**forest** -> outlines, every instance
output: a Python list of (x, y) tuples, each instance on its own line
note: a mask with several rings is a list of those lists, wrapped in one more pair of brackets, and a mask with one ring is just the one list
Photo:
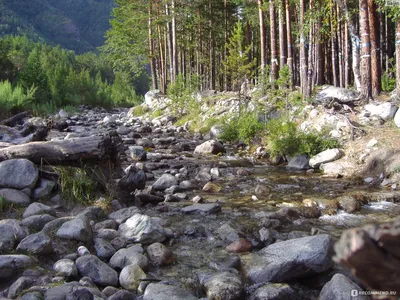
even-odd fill
[(116, 0), (116, 6), (113, 11), (110, 30), (106, 33), (106, 44), (102, 49), (115, 63), (135, 70), (150, 66), (153, 87), (165, 92), (178, 76), (190, 83), (193, 76), (199, 77), (199, 89), (226, 90), (238, 90), (244, 81), (254, 84), (266, 82), (274, 89), (281, 71), (290, 77), (290, 86), (300, 86), (304, 98), (309, 98), (316, 86), (326, 84), (357, 89), (364, 99), (372, 98), (384, 91), (391, 91), (395, 88), (397, 75), (397, 95), (400, 96), (400, 5), (396, 1), (370, 0), (353, 1), (349, 0), (277, 0), (266, 1), (226, 0), (222, 1), (208, 0), (185, 1), (181, 0), (149, 1)]

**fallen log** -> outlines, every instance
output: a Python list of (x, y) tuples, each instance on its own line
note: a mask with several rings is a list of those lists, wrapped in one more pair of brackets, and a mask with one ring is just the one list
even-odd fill
[(20, 121), (24, 118), (29, 116), (30, 114), (30, 112), (29, 111), (25, 111), (17, 114), (7, 119), (0, 121), (1, 126), (2, 125), (6, 125), (12, 127), (13, 127)]
[(118, 155), (118, 151), (121, 144), (121, 140), (117, 133), (112, 132), (105, 135), (94, 135), (89, 137), (79, 138), (75, 138), (45, 142), (32, 142), (20, 145), (12, 146), (0, 149), (0, 161), (11, 159), (22, 158), (28, 159), (37, 164), (47, 164), (56, 165), (80, 163), (87, 161), (115, 160)]

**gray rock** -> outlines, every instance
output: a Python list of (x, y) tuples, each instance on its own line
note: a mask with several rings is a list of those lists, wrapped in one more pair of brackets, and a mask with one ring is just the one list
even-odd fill
[(0, 187), (16, 189), (34, 188), (36, 184), (39, 177), (38, 167), (30, 161), (26, 159), (10, 159), (0, 163)]
[(118, 273), (102, 261), (97, 257), (93, 255), (88, 254), (80, 257), (76, 260), (76, 266), (81, 276), (86, 276), (92, 279), (94, 283), (103, 286), (117, 286), (118, 282)]
[(147, 257), (143, 255), (143, 249), (140, 245), (136, 245), (128, 248), (121, 249), (116, 252), (110, 259), (109, 264), (112, 268), (120, 270), (129, 265), (134, 264), (138, 265), (142, 270), (147, 270), (148, 265), (148, 261)]
[(97, 237), (100, 238), (104, 239), (109, 241), (114, 239), (120, 236), (120, 234), (117, 230), (113, 229), (100, 229), (97, 234)]
[(210, 137), (213, 139), (220, 139), (218, 138), (222, 135), (223, 131), (223, 125), (217, 124), (219, 125), (215, 125), (210, 128)]
[(76, 267), (74, 261), (73, 261), (69, 259), (63, 259), (59, 260), (54, 264), (53, 269), (60, 275), (68, 278), (77, 276), (78, 272)]
[(156, 89), (148, 91), (145, 95), (145, 103), (146, 105), (151, 107), (153, 105), (153, 101), (157, 100), (159, 96), (160, 92), (160, 91)]
[(218, 228), (217, 231), (217, 232), (221, 239), (230, 243), (235, 241), (239, 239), (240, 237), (240, 236), (237, 230), (234, 229), (229, 223), (225, 223), (225, 224)]
[(394, 117), (394, 122), (397, 127), (400, 128), (400, 110), (397, 110), (397, 111)]
[(244, 294), (243, 283), (241, 279), (240, 275), (238, 271), (233, 269), (233, 270), (210, 275), (208, 274), (203, 275), (199, 275), (201, 284), (205, 288), (208, 299), (215, 299), (238, 300), (243, 299)]
[(267, 283), (258, 288), (250, 297), (250, 300), (286, 300), (297, 299), (297, 292), (289, 285), (285, 283)]
[(110, 241), (110, 243), (115, 249), (117, 251), (121, 249), (126, 247), (127, 243), (127, 239), (121, 237), (117, 237)]
[(212, 154), (225, 153), (225, 149), (223, 145), (219, 142), (215, 140), (209, 140), (199, 145), (195, 148), (194, 153), (199, 154)]
[[(2, 219), (4, 220), (0, 220), (0, 226), (3, 225), (11, 226), (10, 227), (11, 232), (15, 235), (17, 241), (19, 241), (26, 237), (29, 233), (28, 229), (26, 227), (22, 226), (21, 226), (19, 221), (14, 219)], [(0, 230), (1, 233), (3, 231), (1, 230)]]
[(174, 255), (172, 251), (164, 245), (160, 243), (153, 243), (147, 247), (147, 253), (150, 260), (153, 264), (153, 265), (160, 266), (168, 265), (174, 261)]
[(145, 188), (147, 179), (146, 174), (143, 170), (137, 168), (133, 165), (130, 165), (129, 167), (125, 169), (125, 174), (118, 182), (118, 187), (122, 190), (129, 193), (133, 192), (137, 190), (142, 190)]
[(7, 224), (0, 224), (0, 253), (6, 253), (14, 249), (14, 246), (17, 240), (17, 237), (14, 231), (12, 226)]
[(378, 116), (385, 121), (388, 121), (393, 119), (398, 109), (399, 108), (395, 105), (389, 102), (385, 102), (377, 105), (373, 104), (369, 104), (365, 105), (364, 109), (368, 112), (369, 112), (371, 116)]
[(78, 217), (70, 221), (68, 221), (61, 225), (56, 234), (57, 237), (60, 238), (67, 239), (71, 239), (79, 241), (86, 242), (90, 241), (92, 238), (92, 231), (89, 220), (85, 217)]
[(50, 199), (51, 197), (52, 191), (56, 184), (54, 181), (52, 181), (44, 179), (40, 179), (38, 186), (32, 191), (32, 195), (33, 199), (38, 200), (46, 199)]
[(330, 281), (326, 283), (321, 291), (319, 299), (322, 300), (342, 300), (347, 299), (366, 300), (371, 298), (363, 295), (358, 295), (358, 292), (363, 290), (360, 287), (344, 275), (339, 273), (334, 275)]
[(325, 234), (321, 235), (307, 237), (285, 241), (273, 244), (261, 250), (257, 253), (253, 253), (246, 256), (242, 257), (245, 272), (248, 278), (251, 283), (282, 282), (291, 279), (299, 278), (323, 272), (331, 268), (333, 264), (331, 257), (333, 253), (333, 240), (331, 236)]
[(156, 190), (164, 190), (176, 185), (178, 185), (178, 181), (175, 176), (174, 176), (170, 174), (164, 174), (151, 186)]
[(92, 292), (87, 288), (81, 287), (83, 288), (79, 287), (78, 288), (73, 290), (66, 298), (66, 300), (94, 300), (94, 296)]
[(33, 285), (33, 281), (32, 279), (28, 277), (22, 276), (13, 283), (9, 288), (7, 297), (13, 299), (17, 298), (18, 295), (24, 290), (28, 288)]
[(336, 148), (334, 149), (329, 149), (319, 153), (316, 155), (310, 158), (309, 163), (309, 165), (313, 168), (318, 168), (320, 165), (340, 159), (344, 154), (342, 150)]
[(146, 278), (146, 274), (145, 273), (139, 266), (135, 264), (131, 264), (123, 268), (120, 274), (119, 279), (120, 285), (124, 288), (128, 290), (137, 290), (138, 287), (141, 281), (141, 280)]
[(145, 161), (147, 158), (147, 153), (145, 149), (141, 146), (129, 146), (129, 150), (132, 160), (137, 161)]
[(47, 214), (54, 215), (55, 215), (55, 212), (51, 207), (38, 202), (34, 202), (28, 206), (24, 212), (22, 217), (25, 218), (35, 215)]
[(150, 217), (146, 215), (136, 214), (120, 225), (118, 229), (122, 236), (131, 241), (147, 244), (150, 244), (156, 242), (163, 242), (166, 238), (166, 233), (164, 228), (160, 225), (158, 220)]
[(221, 206), (217, 203), (209, 203), (205, 204), (196, 204), (188, 206), (185, 207), (181, 209), (181, 212), (190, 214), (194, 213), (205, 214), (209, 214), (216, 213), (221, 211)]
[(0, 190), (0, 197), (3, 197), (8, 203), (17, 205), (26, 206), (30, 204), (31, 202), (29, 197), (24, 193), (18, 190), (6, 188)]
[(50, 215), (46, 214), (42, 215), (37, 215), (31, 216), (26, 218), (21, 221), (21, 225), (26, 227), (33, 231), (39, 231), (43, 229), (48, 223), (56, 219), (56, 218)]
[(36, 291), (32, 291), (34, 292), (29, 292), (25, 293), (21, 296), (20, 300), (34, 300), (43, 299), (44, 297), (43, 293)]
[(142, 300), (197, 300), (198, 298), (194, 296), (188, 291), (181, 288), (177, 286), (170, 285), (159, 283), (152, 283), (147, 286)]
[(131, 129), (127, 127), (123, 126), (119, 126), (116, 131), (118, 131), (116, 132), (120, 135), (126, 135), (130, 133), (131, 131)]
[(74, 287), (78, 286), (80, 285), (76, 282), (72, 282), (74, 283), (69, 283), (54, 287), (47, 290), (45, 294), (45, 300), (66, 300), (69, 294), (73, 291)]
[(310, 167), (309, 164), (309, 159), (308, 155), (298, 155), (290, 160), (287, 166), (287, 167), (291, 169), (302, 170), (307, 169)]
[(108, 242), (105, 240), (101, 238), (95, 238), (94, 241), (94, 246), (96, 253), (96, 254), (99, 258), (103, 260), (107, 260), (115, 254), (115, 250), (113, 246)]
[(0, 279), (8, 280), (9, 279), (14, 276), (19, 272), (22, 271), (31, 266), (32, 263), (31, 258), (25, 255), (0, 255)]
[(107, 220), (102, 221), (95, 224), (94, 228), (93, 228), (95, 232), (99, 232), (104, 229), (109, 229), (116, 230), (118, 227), (118, 225), (115, 220), (111, 220), (107, 219)]
[(53, 248), (51, 239), (47, 235), (42, 232), (37, 233), (29, 235), (20, 242), (16, 250), (19, 252), (26, 252), (30, 254), (37, 255), (44, 255), (49, 254), (53, 252)]
[(106, 215), (102, 207), (98, 206), (89, 206), (91, 207), (86, 207), (83, 211), (78, 214), (77, 217), (86, 217), (87, 219), (92, 220), (96, 222), (105, 218), (106, 216)]
[(115, 220), (117, 223), (117, 224), (121, 224), (134, 215), (140, 212), (140, 210), (136, 207), (132, 206), (130, 207), (121, 209), (110, 214), (109, 214), (108, 218), (111, 219)]
[(124, 290), (118, 290), (115, 294), (111, 295), (107, 300), (136, 300), (137, 298), (134, 294), (128, 291)]
[[(55, 219), (55, 218), (44, 225), (44, 227), (40, 230), (46, 234), (51, 235), (54, 231), (58, 230), (61, 226), (63, 224), (68, 221), (70, 221), (74, 219), (74, 217), (61, 217), (63, 218), (59, 218)], [(39, 216), (31, 216), (34, 217), (41, 217)], [(30, 216), (29, 218), (31, 218)]]
[(319, 91), (315, 97), (316, 101), (322, 102), (327, 101), (332, 101), (333, 98), (341, 103), (345, 103), (354, 101), (358, 99), (359, 95), (357, 92), (343, 88), (331, 86), (326, 86), (320, 91)]

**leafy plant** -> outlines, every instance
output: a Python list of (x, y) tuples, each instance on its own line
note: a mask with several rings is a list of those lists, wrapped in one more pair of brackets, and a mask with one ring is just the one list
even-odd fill
[(31, 102), (33, 100), (36, 89), (35, 87), (30, 87), (32, 88), (26, 90), (20, 86), (12, 87), (11, 83), (7, 80), (0, 83), (0, 105), (2, 110), (1, 114), (7, 115), (15, 110), (20, 110), (26, 108)]
[(381, 81), (382, 85), (382, 90), (386, 92), (390, 92), (394, 90), (396, 86), (396, 64), (394, 59), (392, 58), (388, 60), (388, 62), (389, 68), (383, 73)]
[(237, 116), (224, 125), (223, 129), (223, 133), (220, 137), (222, 141), (228, 141), (241, 140), (247, 143), (263, 130), (264, 126), (259, 120), (257, 113), (253, 112), (245, 112)]

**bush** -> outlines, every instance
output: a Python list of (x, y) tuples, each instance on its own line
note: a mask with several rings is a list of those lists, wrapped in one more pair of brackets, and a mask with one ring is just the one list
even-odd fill
[(264, 126), (258, 119), (258, 115), (253, 112), (246, 112), (232, 119), (224, 125), (223, 129), (223, 133), (220, 137), (222, 141), (230, 141), (241, 140), (247, 143), (263, 130)]
[(19, 110), (26, 109), (29, 104), (33, 100), (36, 89), (33, 87), (25, 91), (21, 86), (17, 86), (13, 88), (10, 82), (7, 80), (0, 83), (0, 100), (1, 114), (4, 116), (15, 111)]
[(327, 134), (323, 132), (319, 133), (309, 133), (299, 132), (295, 123), (282, 118), (280, 119), (272, 120), (267, 124), (268, 140), (268, 148), (272, 156), (285, 155), (293, 156), (302, 154), (306, 154), (311, 157), (325, 150), (339, 147), (340, 145), (339, 141), (333, 138), (327, 136)]

